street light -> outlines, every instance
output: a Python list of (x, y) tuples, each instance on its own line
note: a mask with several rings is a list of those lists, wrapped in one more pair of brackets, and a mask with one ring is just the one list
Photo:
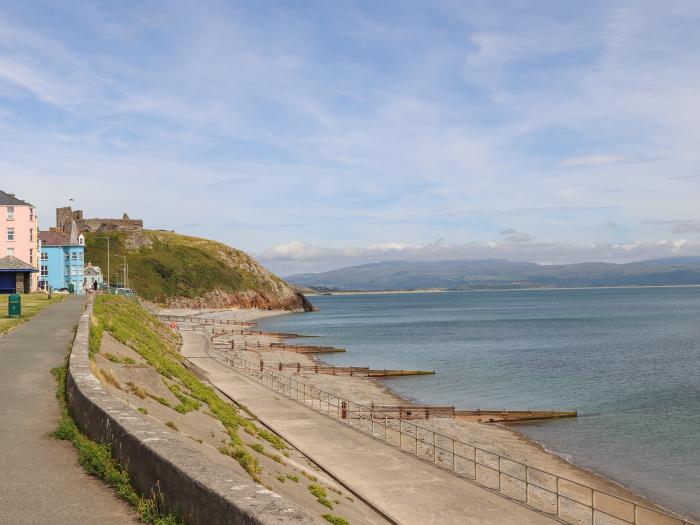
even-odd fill
[(123, 283), (124, 288), (128, 288), (128, 271), (127, 256), (123, 255), (113, 255), (116, 257), (121, 257), (124, 259), (123, 276), (124, 274)]
[(110, 288), (110, 237), (108, 236), (96, 236), (95, 239), (107, 239), (107, 245), (108, 243), (107, 251), (108, 249), (107, 258), (107, 283), (108, 291)]

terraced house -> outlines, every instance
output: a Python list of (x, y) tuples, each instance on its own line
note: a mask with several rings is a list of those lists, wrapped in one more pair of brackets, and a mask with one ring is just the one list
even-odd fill
[(84, 262), (85, 242), (84, 237), (79, 231), (74, 220), (70, 229), (70, 235), (57, 228), (53, 228), (48, 231), (42, 231), (39, 235), (41, 243), (41, 272), (40, 279), (42, 288), (49, 286), (56, 290), (65, 290), (80, 294), (84, 293), (85, 289)]
[(38, 220), (35, 206), (18, 198), (13, 194), (0, 191), (0, 292), (16, 292), (27, 293), (37, 289), (39, 264)]

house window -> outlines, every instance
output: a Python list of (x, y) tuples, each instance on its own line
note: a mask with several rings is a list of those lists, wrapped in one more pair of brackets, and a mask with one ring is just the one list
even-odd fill
[(72, 252), (71, 254), (71, 258), (74, 260), (78, 259), (77, 258), (77, 254), (76, 252)]
[(33, 228), (30, 228), (29, 233), (29, 240), (32, 241), (33, 241)]
[(48, 266), (44, 265), (42, 265), (41, 268), (41, 277), (47, 277), (48, 275)]
[(78, 268), (74, 267), (72, 269), (72, 275), (75, 276), (77, 275), (77, 269)]
[(31, 207), (29, 211), (30, 213), (30, 218), (29, 216), (30, 221), (33, 221), (34, 219), (34, 209), (32, 208)]
[(14, 227), (8, 227), (7, 230), (7, 241), (14, 241), (15, 235)]
[(83, 260), (83, 254), (82, 252), (78, 252), (78, 260)]
[(15, 210), (13, 206), (8, 206), (7, 209), (7, 220), (14, 220), (14, 214)]
[(33, 250), (34, 249), (30, 248), (29, 253), (29, 264), (32, 265), (33, 265)]
[(41, 255), (41, 260), (43, 261), (47, 261), (48, 259), (48, 253), (46, 252), (42, 252)]
[(7, 248), (7, 256), (14, 256), (14, 248)]

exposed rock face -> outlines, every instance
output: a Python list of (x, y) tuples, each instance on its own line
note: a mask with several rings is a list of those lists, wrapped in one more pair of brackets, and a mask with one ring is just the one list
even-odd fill
[(249, 309), (254, 308), (272, 310), (276, 309), (305, 312), (314, 311), (315, 307), (300, 293), (296, 292), (290, 295), (279, 296), (251, 290), (242, 292), (232, 293), (218, 290), (210, 292), (203, 296), (195, 298), (179, 297), (172, 297), (167, 300), (168, 307), (175, 308), (236, 308)]
[(148, 248), (152, 247), (153, 242), (150, 237), (146, 235), (143, 231), (137, 231), (124, 238), (124, 246), (128, 252), (132, 252), (140, 249), (145, 247)]

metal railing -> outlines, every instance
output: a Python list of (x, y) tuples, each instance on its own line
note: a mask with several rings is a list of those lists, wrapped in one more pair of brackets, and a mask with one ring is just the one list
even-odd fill
[(391, 446), (518, 503), (568, 524), (579, 525), (699, 525), (677, 515), (652, 508), (509, 458), (421, 426), (323, 390), (277, 371), (261, 368), (259, 363), (249, 361), (213, 345), (207, 327), (201, 325), (193, 328), (205, 336), (205, 350), (210, 356), (255, 379), (274, 391), (338, 422)]

